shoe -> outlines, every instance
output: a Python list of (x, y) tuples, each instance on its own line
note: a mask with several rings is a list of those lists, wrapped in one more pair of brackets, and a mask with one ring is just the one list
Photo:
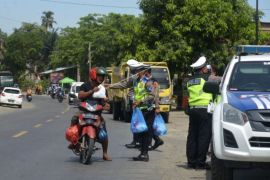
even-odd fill
[(211, 165), (207, 164), (209, 163), (204, 163), (202, 164), (198, 164), (196, 167), (196, 169), (209, 170), (211, 169)]
[(156, 149), (160, 146), (164, 144), (163, 140), (158, 140), (160, 141), (155, 141), (154, 145), (152, 146), (151, 150), (155, 150)]
[(136, 161), (141, 161), (148, 162), (149, 161), (149, 157), (147, 153), (147, 155), (141, 155), (143, 154), (139, 155), (138, 157), (133, 157), (133, 160)]

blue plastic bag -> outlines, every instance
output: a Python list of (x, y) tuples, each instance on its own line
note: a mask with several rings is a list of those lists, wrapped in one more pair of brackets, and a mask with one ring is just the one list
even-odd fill
[(134, 133), (139, 133), (144, 132), (148, 130), (145, 120), (141, 111), (139, 108), (135, 108), (133, 111), (130, 127), (130, 128), (133, 134)]
[(159, 113), (157, 116), (156, 114), (153, 125), (154, 134), (158, 136), (161, 136), (167, 134), (167, 129), (164, 121), (161, 115)]
[(107, 133), (104, 128), (103, 126), (102, 126), (99, 131), (98, 138), (100, 141), (103, 141), (107, 139), (108, 137)]

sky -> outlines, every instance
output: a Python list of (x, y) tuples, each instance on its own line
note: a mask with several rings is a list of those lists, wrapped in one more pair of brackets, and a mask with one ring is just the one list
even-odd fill
[[(0, 29), (5, 32), (9, 34), (13, 33), (14, 28), (19, 28), (22, 22), (36, 23), (40, 24), (41, 20), (42, 12), (51, 10), (50, 11), (54, 12), (54, 18), (57, 23), (53, 26), (63, 28), (68, 26), (72, 27), (76, 26), (80, 18), (87, 15), (91, 13), (107, 14), (111, 12), (125, 14), (129, 14), (137, 16), (142, 13), (137, 2), (139, 0), (73, 0), (0, 0)], [(263, 11), (266, 15), (260, 20), (266, 22), (270, 22), (270, 0), (259, 0), (259, 9)], [(256, 4), (256, 0), (248, 0), (250, 5), (255, 8)]]

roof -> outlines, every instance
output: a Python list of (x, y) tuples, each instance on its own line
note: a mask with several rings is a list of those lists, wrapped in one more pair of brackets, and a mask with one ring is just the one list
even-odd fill
[(51, 70), (49, 70), (39, 73), (41, 75), (50, 74), (50, 73), (62, 71), (68, 69), (74, 68), (76, 66), (72, 66), (68, 67), (61, 67)]

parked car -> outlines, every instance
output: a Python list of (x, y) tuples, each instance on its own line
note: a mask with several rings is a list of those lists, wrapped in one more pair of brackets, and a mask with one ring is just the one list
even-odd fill
[(16, 105), (20, 108), (22, 108), (22, 101), (23, 97), (20, 89), (18, 88), (9, 87), (5, 87), (2, 91), (0, 97), (0, 105), (5, 104), (12, 105)]
[(270, 46), (257, 46), (247, 45), (238, 47), (238, 55), (233, 57), (226, 69), (220, 85), (208, 81), (204, 86), (204, 91), (216, 95), (220, 95), (220, 100), (218, 100), (213, 113), (212, 129), (213, 135), (212, 143), (211, 160), (212, 180), (233, 180), (233, 170), (244, 168), (270, 168), (270, 82)]
[(80, 86), (84, 83), (82, 82), (76, 82), (72, 83), (70, 90), (68, 94), (68, 103), (71, 104), (75, 102), (77, 99), (78, 101), (78, 94), (80, 90)]

